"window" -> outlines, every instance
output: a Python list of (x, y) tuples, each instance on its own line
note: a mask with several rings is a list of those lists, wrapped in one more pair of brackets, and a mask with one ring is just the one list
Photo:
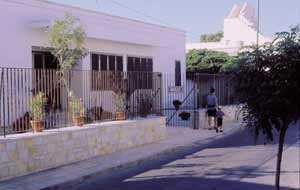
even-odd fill
[(117, 68), (115, 69), (118, 71), (123, 71), (123, 57), (121, 56), (117, 56), (116, 59)]
[(107, 71), (107, 56), (105, 55), (100, 55), (100, 65), (101, 71)]
[(148, 58), (132, 57), (127, 57), (127, 71), (131, 71), (148, 72), (153, 72), (153, 63), (152, 58)]
[(175, 61), (175, 86), (181, 86), (181, 62), (179, 61)]
[(115, 59), (117, 58), (114, 56), (109, 56), (109, 71), (115, 71), (116, 69), (116, 64), (115, 66), (116, 62)]
[[(123, 72), (123, 58), (124, 57), (115, 55), (97, 54), (93, 53), (92, 55), (91, 53), (91, 71), (92, 69), (91, 86), (92, 90), (113, 90), (113, 88), (118, 86), (120, 85), (122, 81), (120, 77), (122, 75), (121, 73), (117, 74), (115, 71)], [(96, 72), (98, 71), (104, 71), (102, 72)]]
[(92, 70), (98, 71), (99, 69), (99, 56), (95, 54), (92, 54)]
[(129, 73), (128, 72), (129, 85), (135, 89), (150, 89), (152, 88), (153, 78), (153, 62), (152, 58), (140, 57), (127, 57), (127, 69)]

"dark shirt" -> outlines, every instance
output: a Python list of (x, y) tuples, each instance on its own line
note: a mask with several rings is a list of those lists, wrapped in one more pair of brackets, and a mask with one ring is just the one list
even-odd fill
[(219, 110), (218, 109), (216, 116), (218, 117), (216, 118), (221, 118), (222, 119), (225, 114), (223, 111)]

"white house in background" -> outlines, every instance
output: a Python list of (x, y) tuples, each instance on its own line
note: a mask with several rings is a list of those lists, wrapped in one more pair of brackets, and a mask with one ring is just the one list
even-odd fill
[[(219, 42), (197, 43), (186, 43), (186, 50), (188, 51), (194, 49), (208, 49), (212, 50), (225, 52), (231, 55), (235, 55), (239, 52), (242, 47), (257, 44), (257, 31), (258, 29), (257, 24), (257, 20), (254, 8), (248, 3), (244, 3), (242, 6), (238, 5), (234, 5), (228, 16), (224, 20), (224, 24), (223, 29), (224, 35), (223, 39)], [(263, 44), (272, 40), (272, 38), (267, 37), (260, 33), (259, 34), (259, 44)]]
[[(0, 17), (1, 21), (0, 40), (0, 68), (8, 67), (19, 68), (32, 68), (45, 69), (58, 67), (53, 62), (53, 57), (49, 51), (49, 45), (46, 29), (51, 26), (55, 19), (62, 18), (66, 12), (70, 13), (81, 21), (85, 29), (87, 36), (85, 46), (88, 50), (88, 54), (75, 68), (79, 70), (92, 71), (143, 71), (169, 73), (171, 80), (169, 86), (179, 86), (184, 85), (186, 65), (185, 62), (185, 32), (181, 30), (177, 29), (120, 17), (85, 9), (55, 3), (44, 0), (0, 0)], [(86, 98), (93, 98), (93, 106), (101, 106), (107, 111), (114, 112), (114, 106), (111, 105), (113, 101), (106, 101), (105, 97), (112, 99), (112, 91), (95, 89), (91, 84), (91, 80), (85, 80), (81, 77), (75, 75), (73, 77), (75, 81), (75, 91), (81, 97)], [(24, 110), (19, 114), (14, 115), (16, 119), (26, 112), (26, 103), (16, 97), (16, 92), (13, 92), (10, 100), (18, 110)], [(23, 93), (27, 95), (23, 98), (27, 98), (28, 89), (34, 89), (34, 83), (30, 77), (23, 80), (24, 74), (16, 75), (22, 82), (27, 81), (27, 86), (18, 89), (18, 93)], [(11, 96), (8, 94), (2, 96), (3, 101), (6, 97)], [(76, 89), (80, 85), (83, 89)], [(52, 80), (51, 77), (44, 81)], [(4, 83), (8, 80), (4, 77)], [(19, 105), (15, 102), (23, 102)], [(9, 88), (7, 84), (4, 88)], [(61, 94), (61, 91), (55, 91)], [(66, 105), (66, 101), (62, 104)]]

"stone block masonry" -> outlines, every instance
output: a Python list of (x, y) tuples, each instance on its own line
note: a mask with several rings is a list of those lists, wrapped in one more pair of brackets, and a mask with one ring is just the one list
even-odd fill
[(24, 175), (35, 172), (57, 167), (98, 156), (104, 155), (130, 148), (156, 142), (165, 139), (167, 135), (164, 116), (163, 117), (136, 120), (116, 121), (87, 125), (83, 127), (71, 127), (51, 130), (47, 130), (42, 133), (37, 134), (29, 133), (7, 136), (6, 138), (0, 137), (0, 180), (2, 180)]

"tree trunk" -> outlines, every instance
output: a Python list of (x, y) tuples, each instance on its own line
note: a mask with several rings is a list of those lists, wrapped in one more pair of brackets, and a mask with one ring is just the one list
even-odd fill
[(280, 190), (280, 179), (281, 165), (283, 149), (285, 137), (287, 129), (287, 124), (285, 124), (280, 130), (279, 134), (279, 138), (278, 151), (277, 158), (276, 173), (275, 188), (276, 190)]

